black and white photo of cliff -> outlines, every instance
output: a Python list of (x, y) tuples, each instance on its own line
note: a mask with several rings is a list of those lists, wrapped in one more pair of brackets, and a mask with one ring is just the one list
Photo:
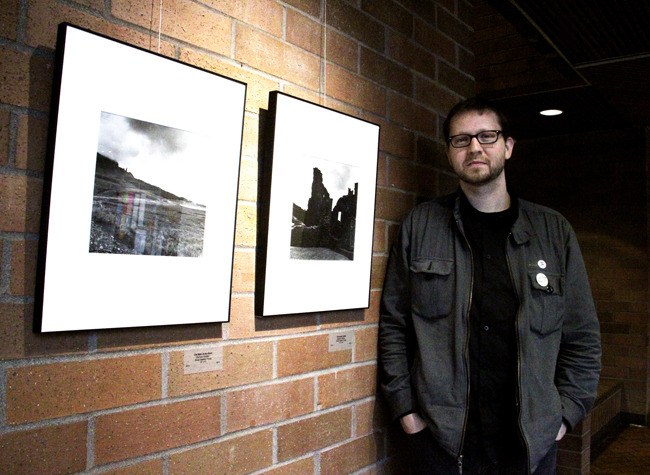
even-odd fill
[(89, 252), (98, 253), (165, 256), (201, 257), (203, 249), (206, 210), (204, 192), (194, 179), (201, 171), (201, 162), (210, 154), (210, 142), (206, 137), (182, 130), (102, 111), (101, 115), (95, 171)]
[(353, 260), (354, 256), (358, 187), (358, 181), (356, 167), (319, 159), (307, 160), (298, 167), (294, 202), (293, 203), (290, 256), (292, 259), (313, 260)]

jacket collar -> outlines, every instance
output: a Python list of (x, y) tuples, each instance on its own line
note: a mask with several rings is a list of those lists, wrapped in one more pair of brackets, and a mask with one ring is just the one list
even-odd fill
[[(517, 217), (511, 229), (511, 235), (514, 241), (518, 246), (529, 241), (534, 237), (535, 233), (531, 225), (526, 212), (526, 202), (511, 194), (511, 206), (517, 206)], [(453, 202), (453, 211), (454, 219), (458, 225), (462, 228), (461, 211), (461, 197), (462, 191), (459, 187), (455, 194)]]

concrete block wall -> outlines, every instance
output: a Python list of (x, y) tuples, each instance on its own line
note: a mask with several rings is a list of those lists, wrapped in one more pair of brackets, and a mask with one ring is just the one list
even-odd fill
[[(0, 468), (0, 472), (18, 474), (111, 473), (173, 474), (190, 473), (373, 473), (391, 468), (386, 419), (376, 396), (376, 348), (378, 303), (389, 243), (402, 216), (418, 199), (443, 193), (454, 187), (439, 138), (443, 115), (455, 101), (473, 93), (471, 3), (464, 0), (158, 0), (150, 3), (125, 0), (1, 0), (0, 5)], [(230, 323), (89, 331), (39, 335), (32, 332), (41, 204), (57, 24), (64, 21), (244, 82), (248, 84), (240, 178)], [(258, 167), (262, 159), (263, 117), (272, 90), (279, 90), (381, 124), (381, 131), (370, 309), (256, 319), (254, 313)], [(216, 345), (223, 347), (223, 369), (214, 373), (183, 374), (183, 352)], [(355, 347), (349, 351), (330, 353), (326, 347), (330, 333), (343, 330), (355, 333)]]

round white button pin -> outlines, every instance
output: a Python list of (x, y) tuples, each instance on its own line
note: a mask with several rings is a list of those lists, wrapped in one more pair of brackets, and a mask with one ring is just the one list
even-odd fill
[(546, 263), (544, 260), (539, 260), (537, 263), (540, 269), (545, 269), (547, 264)]
[(547, 287), (548, 283), (549, 283), (548, 279), (546, 275), (542, 273), (538, 273), (536, 276), (536, 280), (539, 285), (543, 287)]

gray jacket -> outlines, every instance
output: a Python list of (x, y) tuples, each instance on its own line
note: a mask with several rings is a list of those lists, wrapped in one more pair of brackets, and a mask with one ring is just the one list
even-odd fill
[[(457, 193), (420, 204), (406, 217), (391, 251), (383, 291), (379, 329), (380, 383), (394, 418), (416, 411), (424, 418), (439, 444), (454, 457), (460, 456), (468, 410), (469, 384), (468, 333), (473, 273), (471, 251), (463, 232)], [(571, 429), (586, 415), (595, 398), (600, 368), (600, 344), (599, 325), (584, 264), (575, 234), (570, 225), (560, 214), (550, 209), (519, 199), (519, 212), (506, 243), (506, 256), (519, 304), (516, 320), (519, 422), (529, 456), (529, 467), (535, 467), (553, 444), (563, 419)]]

